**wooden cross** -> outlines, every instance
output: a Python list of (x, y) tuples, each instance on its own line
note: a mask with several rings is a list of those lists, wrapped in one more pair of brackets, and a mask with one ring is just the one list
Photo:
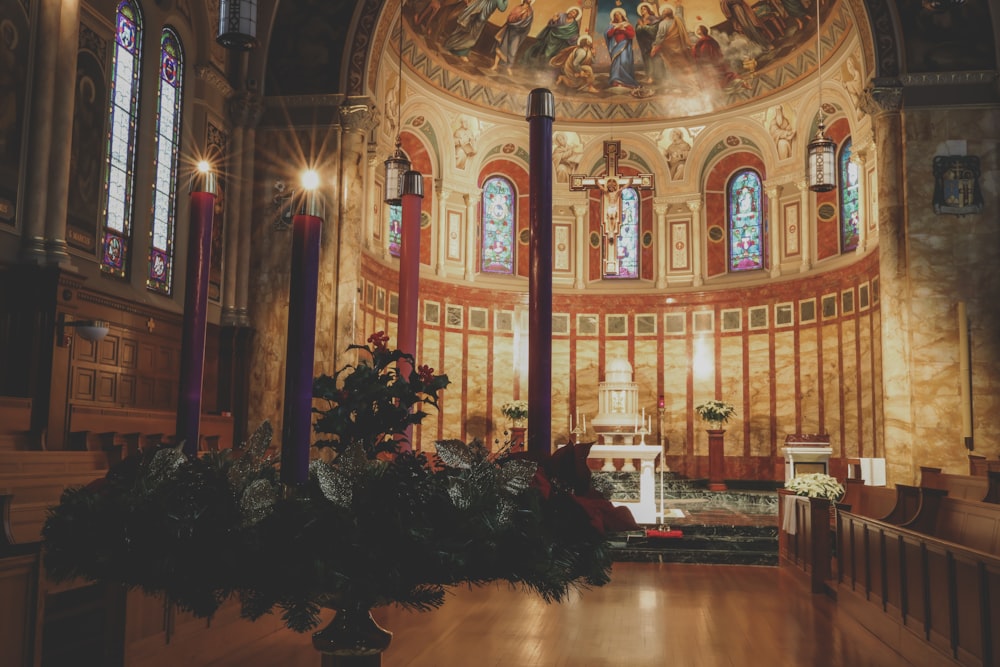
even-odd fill
[(634, 176), (625, 176), (618, 173), (618, 160), (620, 153), (620, 141), (616, 140), (604, 140), (605, 176), (601, 177), (578, 174), (570, 174), (570, 191), (578, 191), (598, 189), (602, 192), (602, 213), (601, 228), (604, 239), (603, 248), (603, 259), (604, 275), (617, 275), (619, 270), (618, 263), (618, 241), (621, 225), (621, 192), (623, 188), (630, 187), (640, 190), (655, 190), (653, 174), (641, 174)]

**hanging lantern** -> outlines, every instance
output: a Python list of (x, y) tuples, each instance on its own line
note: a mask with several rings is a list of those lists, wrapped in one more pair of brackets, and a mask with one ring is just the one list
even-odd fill
[(385, 203), (392, 205), (399, 205), (401, 202), (403, 179), (404, 173), (410, 170), (411, 165), (402, 152), (399, 138), (397, 137), (395, 152), (388, 158), (384, 161), (385, 169)]
[(219, 27), (217, 42), (227, 48), (237, 50), (250, 50), (259, 45), (256, 37), (257, 21), (257, 0), (221, 0), (220, 4)]
[(816, 135), (808, 145), (808, 167), (809, 189), (815, 192), (825, 192), (834, 189), (836, 184), (835, 153), (835, 144), (825, 133), (825, 126), (821, 118)]

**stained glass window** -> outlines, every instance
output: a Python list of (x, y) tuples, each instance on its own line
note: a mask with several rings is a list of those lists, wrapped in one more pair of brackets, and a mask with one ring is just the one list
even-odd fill
[(729, 270), (734, 272), (760, 269), (764, 268), (763, 237), (762, 186), (760, 177), (757, 172), (751, 169), (746, 169), (737, 172), (731, 179), (728, 190), (728, 223), (730, 258)]
[(147, 288), (166, 294), (171, 293), (174, 253), (175, 203), (181, 112), (183, 58), (179, 40), (173, 30), (165, 27), (161, 36), (160, 73), (159, 80), (157, 126), (157, 149), (155, 167), (156, 178), (153, 187), (153, 212)]
[(617, 253), (617, 273), (605, 274), (605, 278), (639, 278), (639, 238), (640, 234), (639, 213), (639, 197), (637, 191), (633, 188), (623, 188), (621, 195), (621, 225), (616, 245)]
[(484, 185), (482, 199), (482, 233), (481, 268), (483, 272), (512, 274), (514, 269), (514, 255), (516, 224), (515, 211), (516, 203), (513, 186), (503, 177), (491, 177)]
[(118, 277), (126, 277), (133, 205), (136, 123), (138, 110), (142, 28), (140, 11), (132, 0), (122, 0), (118, 5), (116, 16), (116, 42), (113, 57), (109, 117), (109, 130), (107, 137), (105, 173), (104, 226), (102, 242), (101, 269)]
[(840, 174), (841, 239), (841, 248), (843, 253), (855, 250), (859, 243), (860, 216), (859, 195), (859, 173), (858, 166), (851, 160), (852, 152), (852, 143), (850, 137), (842, 145), (839, 164)]
[(401, 205), (397, 204), (389, 204), (389, 221), (388, 242), (390, 255), (398, 257), (400, 255), (401, 241)]

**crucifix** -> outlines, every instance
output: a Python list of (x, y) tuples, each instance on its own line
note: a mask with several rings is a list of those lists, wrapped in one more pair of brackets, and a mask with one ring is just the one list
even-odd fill
[(622, 217), (622, 205), (621, 194), (623, 189), (630, 187), (640, 190), (654, 190), (654, 174), (640, 174), (633, 176), (625, 176), (618, 173), (618, 160), (620, 153), (620, 140), (604, 140), (605, 176), (601, 177), (578, 174), (570, 174), (570, 190), (577, 191), (599, 189), (601, 193), (602, 211), (601, 228), (603, 240), (602, 246), (603, 260), (603, 275), (618, 275), (618, 241), (621, 233)]

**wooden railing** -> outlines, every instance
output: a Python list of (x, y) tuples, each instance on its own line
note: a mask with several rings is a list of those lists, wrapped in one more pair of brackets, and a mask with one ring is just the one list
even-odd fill
[[(69, 418), (70, 448), (77, 450), (116, 450), (127, 456), (162, 443), (173, 443), (176, 423), (176, 413), (169, 411), (146, 410), (98, 407), (90, 405), (71, 404)], [(232, 448), (233, 444), (233, 420), (231, 416), (203, 414), (200, 423), (200, 437), (199, 450), (204, 451)]]
[(834, 507), (830, 500), (797, 496), (782, 488), (779, 492), (779, 557), (783, 562), (796, 566), (808, 575), (812, 592), (817, 593), (828, 592), (828, 581), (831, 577), (832, 535), (832, 516)]

